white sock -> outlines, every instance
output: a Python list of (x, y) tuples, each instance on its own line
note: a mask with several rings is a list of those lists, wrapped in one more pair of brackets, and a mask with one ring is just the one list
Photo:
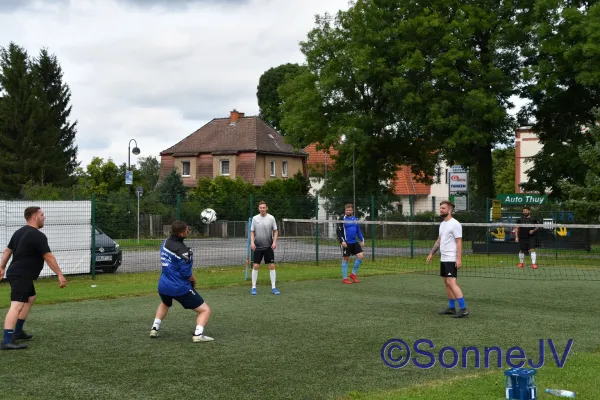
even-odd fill
[(252, 272), (252, 288), (256, 288), (258, 274), (258, 270), (253, 269)]
[(203, 331), (204, 327), (200, 325), (197, 325), (196, 327), (195, 334), (193, 335), (198, 336), (203, 334)]
[(276, 272), (273, 268), (273, 270), (270, 270), (270, 276), (271, 280), (272, 288), (276, 288)]
[(524, 261), (525, 256), (524, 253), (519, 253), (519, 257), (520, 263), (523, 263)]
[(536, 264), (536, 254), (537, 253), (534, 252), (530, 253), (532, 264)]
[(161, 320), (159, 319), (155, 319), (153, 324), (152, 328), (156, 328), (158, 330), (160, 328)]

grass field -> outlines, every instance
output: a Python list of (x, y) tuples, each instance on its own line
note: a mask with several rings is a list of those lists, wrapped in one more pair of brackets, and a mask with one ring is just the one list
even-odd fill
[[(468, 367), (443, 368), (438, 362), (430, 369), (420, 369), (412, 363), (396, 370), (385, 365), (381, 357), (382, 345), (391, 338), (401, 338), (409, 344), (422, 337), (432, 340), (436, 352), (440, 347), (497, 346), (505, 352), (512, 346), (521, 346), (529, 359), (539, 362), (539, 339), (552, 339), (560, 358), (569, 338), (574, 341), (563, 368), (558, 368), (549, 347), (545, 345), (545, 362), (537, 374), (538, 390), (553, 387), (578, 391), (577, 399), (599, 399), (600, 393), (597, 377), (600, 366), (600, 347), (597, 336), (600, 295), (595, 281), (549, 281), (467, 278), (459, 280), (472, 315), (467, 319), (451, 319), (436, 313), (446, 305), (440, 278), (431, 275), (392, 273), (372, 267), (364, 269), (360, 285), (341, 285), (339, 266), (283, 266), (278, 268), (279, 296), (270, 295), (267, 269), (260, 269), (258, 297), (249, 296), (249, 284), (241, 268), (198, 269), (199, 290), (214, 311), (205, 333), (216, 338), (212, 343), (191, 343), (194, 314), (174, 305), (157, 340), (147, 337), (159, 299), (155, 292), (158, 272), (98, 275), (94, 281), (89, 276), (71, 276), (68, 288), (59, 289), (55, 278), (41, 279), (36, 285), (39, 300), (24, 328), (35, 336), (27, 350), (0, 353), (0, 399), (154, 399), (177, 398), (230, 399), (404, 399), (408, 400), (503, 399), (505, 359), (499, 369), (494, 354), (490, 368), (476, 368), (474, 358), (466, 358)], [(8, 305), (9, 286), (0, 283), (0, 305), (3, 316)], [(555, 398), (540, 392), (539, 399)], [(417, 357), (420, 362), (427, 362), (427, 357)]]

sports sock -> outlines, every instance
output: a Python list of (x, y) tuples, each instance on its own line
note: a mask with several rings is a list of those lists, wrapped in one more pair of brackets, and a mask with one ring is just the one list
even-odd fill
[(270, 276), (271, 280), (272, 288), (276, 288), (276, 272), (273, 268), (273, 270), (270, 270)]
[(519, 253), (519, 259), (520, 263), (523, 263), (524, 261), (525, 256), (524, 253)]
[(194, 335), (197, 336), (202, 335), (203, 333), (203, 331), (204, 327), (200, 325), (196, 325), (196, 327)]
[(254, 269), (252, 271), (252, 288), (256, 288), (258, 274), (258, 270)]
[(353, 268), (352, 273), (355, 274), (357, 273), (360, 266), (362, 262), (362, 260), (357, 258), (356, 257)]
[(455, 307), (455, 299), (448, 299), (448, 307), (454, 309)]
[(530, 253), (532, 264), (536, 264), (536, 253), (534, 252), (532, 252)]
[(465, 301), (463, 296), (462, 298), (458, 299), (457, 298), (460, 309), (462, 309), (466, 308), (466, 306)]
[(9, 329), (4, 329), (3, 342), (5, 344), (12, 342), (12, 338), (14, 331), (15, 330)]
[(159, 319), (155, 319), (153, 324), (152, 328), (156, 328), (158, 330), (160, 328), (161, 320)]
[(25, 320), (19, 319), (18, 320), (16, 324), (15, 331), (16, 334), (23, 332), (23, 327)]
[(342, 261), (342, 270), (343, 278), (345, 279), (347, 278), (347, 274), (348, 264), (346, 261)]

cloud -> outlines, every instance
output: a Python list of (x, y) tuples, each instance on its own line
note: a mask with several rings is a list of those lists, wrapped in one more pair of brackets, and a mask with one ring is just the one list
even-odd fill
[[(120, 5), (137, 7), (141, 9), (148, 9), (157, 8), (169, 10), (184, 9), (191, 6), (200, 5), (207, 5), (228, 6), (250, 2), (250, 0), (116, 0)], [(0, 12), (11, 12), (22, 9), (27, 9), (31, 10), (42, 9), (55, 6), (62, 7), (68, 6), (72, 2), (78, 1), (82, 2), (84, 0), (0, 0)], [(104, 0), (93, 0), (99, 2)]]
[(175, 144), (213, 118), (227, 116), (233, 108), (251, 115), (258, 115), (256, 92), (260, 75), (269, 68), (289, 62), (304, 62), (297, 42), (305, 39), (308, 32), (314, 25), (314, 15), (347, 8), (347, 0), (306, 0), (299, 2), (273, 0), (179, 1), (175, 8), (170, 1), (117, 0), (13, 1), (11, 14), (0, 14), (0, 46), (13, 41), (34, 55), (43, 47), (56, 54), (64, 70), (64, 79), (71, 89), (73, 110), (71, 118), (78, 121), (78, 158), (84, 167), (95, 156), (112, 159), (118, 164), (127, 161), (127, 144), (131, 138), (135, 138), (144, 156), (158, 156), (159, 152)]

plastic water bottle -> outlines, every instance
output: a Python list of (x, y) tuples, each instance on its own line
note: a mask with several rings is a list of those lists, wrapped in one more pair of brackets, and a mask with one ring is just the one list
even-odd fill
[(570, 398), (575, 398), (575, 392), (565, 390), (555, 389), (546, 389), (546, 393), (548, 393), (559, 397)]

